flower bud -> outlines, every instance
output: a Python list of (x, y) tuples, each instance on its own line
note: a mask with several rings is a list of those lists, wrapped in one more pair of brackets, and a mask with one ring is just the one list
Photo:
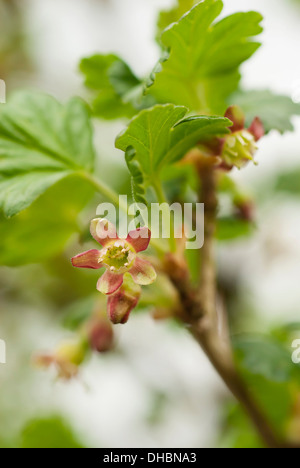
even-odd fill
[(258, 148), (256, 144), (255, 137), (248, 131), (244, 129), (235, 133), (233, 133), (224, 137), (224, 144), (221, 155), (222, 159), (225, 161), (226, 165), (230, 167), (234, 166), (240, 169), (246, 165), (250, 161), (248, 160), (253, 160), (254, 155)]
[(253, 162), (253, 158), (258, 148), (256, 143), (265, 133), (263, 125), (260, 119), (256, 117), (248, 129), (245, 128), (245, 117), (242, 110), (237, 106), (232, 106), (227, 109), (225, 116), (232, 121), (232, 126), (229, 128), (231, 133), (223, 137), (223, 143), (221, 157), (223, 160), (223, 167), (230, 169), (235, 166), (240, 169), (246, 165), (251, 159)]
[(74, 377), (78, 374), (78, 367), (83, 361), (85, 357), (86, 353), (86, 347), (82, 341), (77, 342), (67, 342), (60, 345), (53, 353), (45, 354), (40, 354), (34, 358), (34, 362), (37, 366), (47, 368), (53, 364), (56, 368), (58, 373), (58, 376), (64, 379), (68, 380)]
[(101, 353), (109, 351), (113, 347), (114, 335), (112, 325), (106, 317), (94, 317), (87, 325), (87, 336), (91, 349)]
[(236, 203), (235, 204), (237, 210), (237, 214), (240, 219), (251, 222), (254, 221), (255, 217), (255, 205), (253, 200), (250, 199), (246, 200), (240, 201)]
[(66, 342), (60, 345), (55, 352), (55, 357), (59, 360), (65, 361), (75, 365), (78, 366), (82, 363), (85, 357), (85, 351), (86, 351), (85, 347), (81, 341), (79, 342)]
[(249, 194), (241, 192), (236, 191), (235, 195), (233, 199), (233, 202), (237, 212), (237, 216), (241, 219), (249, 222), (254, 221), (255, 215), (255, 203), (253, 199)]
[(124, 282), (120, 289), (115, 293), (108, 297), (107, 307), (108, 315), (112, 323), (117, 324), (123, 324), (127, 322), (131, 311), (135, 308), (138, 303), (141, 293), (141, 287), (134, 283), (134, 282), (129, 275), (124, 277)]

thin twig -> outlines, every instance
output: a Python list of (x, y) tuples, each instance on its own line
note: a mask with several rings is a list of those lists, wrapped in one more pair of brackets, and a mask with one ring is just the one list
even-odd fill
[(188, 326), (190, 332), (202, 348), (218, 373), (231, 392), (241, 404), (249, 416), (265, 444), (272, 449), (289, 446), (281, 441), (267, 419), (264, 413), (246, 387), (236, 369), (228, 331), (226, 338), (220, 336), (218, 329), (216, 278), (214, 251), (214, 240), (216, 225), (217, 204), (215, 178), (214, 170), (209, 168), (200, 173), (202, 184), (200, 199), (205, 205), (205, 239), (201, 259), (201, 283), (198, 291), (194, 291), (191, 287), (187, 271), (183, 271), (179, 264), (175, 265), (176, 259), (170, 255), (166, 260), (166, 271), (179, 294), (182, 307), (178, 317)]
[(200, 200), (204, 205), (204, 244), (201, 252), (200, 295), (200, 300), (202, 304), (201, 310), (205, 310), (205, 315), (217, 321), (216, 310), (216, 277), (214, 251), (214, 239), (216, 227), (217, 200), (216, 191), (216, 186), (215, 171), (210, 168), (205, 168), (200, 172), (201, 182), (201, 187)]

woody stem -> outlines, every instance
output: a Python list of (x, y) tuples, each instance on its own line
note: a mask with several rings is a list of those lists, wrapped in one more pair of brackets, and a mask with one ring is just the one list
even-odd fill
[(287, 446), (278, 437), (263, 411), (248, 390), (236, 369), (228, 330), (223, 331), (221, 336), (219, 332), (216, 302), (216, 274), (214, 252), (214, 238), (216, 226), (217, 204), (215, 171), (210, 168), (200, 172), (201, 184), (200, 200), (205, 206), (205, 241), (202, 251), (200, 290), (195, 291), (192, 287), (187, 273), (174, 269), (171, 264), (165, 268), (178, 292), (182, 306), (177, 316), (187, 325), (189, 330), (203, 350), (223, 381), (245, 410), (267, 447), (276, 448)]

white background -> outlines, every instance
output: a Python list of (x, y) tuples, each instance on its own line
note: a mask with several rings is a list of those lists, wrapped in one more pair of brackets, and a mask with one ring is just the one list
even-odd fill
[[(36, 415), (38, 411), (46, 413), (51, 408), (60, 411), (68, 417), (89, 445), (111, 447), (183, 447), (212, 446), (216, 441), (216, 435), (221, 416), (220, 407), (227, 392), (198, 347), (185, 332), (170, 330), (168, 325), (154, 323), (150, 317), (134, 317), (119, 332), (120, 355), (111, 357), (95, 359), (85, 368), (81, 380), (67, 385), (53, 382), (52, 376), (28, 371), (28, 362), (20, 371), (20, 356), (13, 353), (13, 342), (8, 343), (8, 363), (5, 367), (5, 379), (16, 382), (15, 388), (3, 396), (14, 413), (14, 400), (21, 396), (28, 415)], [(81, 58), (96, 52), (118, 52), (138, 74), (146, 74), (158, 58), (158, 49), (153, 41), (155, 20), (158, 9), (172, 4), (167, 0), (25, 0), (27, 39), (33, 50), (38, 73), (31, 78), (29, 84), (64, 99), (74, 94), (83, 94), (82, 81), (77, 71), (77, 64)], [(300, 246), (299, 205), (284, 204), (278, 207), (275, 203), (260, 214), (259, 227), (255, 240), (224, 248), (218, 256), (229, 272), (238, 269), (245, 280), (247, 292), (266, 325), (277, 320), (299, 319), (299, 274)], [(244, 66), (244, 86), (249, 87), (265, 88), (300, 97), (299, 31), (300, 9), (292, 0), (225, 0), (224, 13), (255, 9), (265, 16), (263, 46), (251, 61)], [(300, 121), (295, 119), (297, 131), (282, 137), (274, 133), (263, 140), (260, 146), (258, 167), (248, 167), (244, 172), (234, 176), (245, 181), (251, 189), (257, 182), (283, 166), (300, 165)], [(40, 311), (24, 311), (24, 320), (17, 309), (7, 322), (7, 331), (16, 343), (30, 341), (31, 347), (51, 349), (63, 335)], [(120, 154), (114, 150), (114, 137), (123, 125), (99, 124), (99, 155), (120, 160)], [(159, 422), (151, 426), (146, 420), (153, 402), (152, 392), (154, 388), (158, 394), (168, 394), (169, 398)], [(19, 325), (12, 330), (11, 324), (13, 320)]]

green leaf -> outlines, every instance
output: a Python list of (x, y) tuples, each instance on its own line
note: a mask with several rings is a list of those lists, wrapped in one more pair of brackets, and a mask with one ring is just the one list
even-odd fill
[(298, 339), (300, 335), (300, 322), (288, 322), (290, 323), (283, 324), (271, 330), (271, 336), (275, 338), (275, 339), (283, 344), (288, 347), (290, 347), (292, 342), (294, 339)]
[[(248, 373), (242, 376), (248, 388), (256, 400), (270, 422), (276, 429), (279, 434), (286, 438), (286, 427), (291, 414), (293, 402), (293, 396), (288, 385), (284, 382), (268, 382), (265, 378)], [(222, 435), (218, 445), (222, 448), (264, 448), (265, 446), (254, 427), (252, 422), (245, 413), (240, 405), (234, 403), (229, 405), (225, 420), (222, 426)]]
[(59, 416), (48, 417), (50, 418), (39, 419), (35, 419), (28, 423), (27, 423), (22, 432), (21, 437), (21, 447), (24, 448), (84, 448), (83, 444), (79, 441), (67, 423)]
[(120, 118), (131, 118), (136, 112), (130, 103), (124, 103), (116, 93), (112, 90), (107, 90), (109, 91), (99, 94), (94, 100), (92, 106), (93, 114), (97, 117), (102, 118), (106, 120), (112, 120)]
[(295, 167), (293, 170), (284, 172), (278, 175), (277, 179), (276, 179), (274, 188), (276, 191), (284, 193), (288, 195), (295, 196), (300, 196), (300, 168)]
[(83, 101), (75, 97), (64, 106), (50, 96), (40, 93), (21, 92), (15, 93), (8, 103), (0, 106), (0, 208), (8, 218), (14, 215), (26, 208), (51, 186), (63, 178), (75, 172), (93, 170), (95, 156), (92, 141), (92, 130), (89, 113)]
[(177, 5), (171, 9), (160, 12), (157, 26), (158, 32), (159, 37), (163, 30), (172, 23), (177, 21), (189, 10), (197, 3), (200, 1), (198, 0), (177, 0)]
[(185, 155), (187, 151), (199, 143), (207, 141), (217, 135), (223, 135), (229, 132), (227, 127), (232, 124), (228, 119), (220, 117), (196, 116), (190, 117), (183, 119), (187, 112), (186, 107), (169, 105), (157, 105), (152, 108), (140, 112), (129, 124), (126, 130), (121, 133), (117, 138), (116, 143), (116, 147), (126, 152), (126, 160), (130, 171), (134, 180), (138, 178), (139, 184), (152, 185), (156, 185), (161, 170), (167, 165), (176, 162)]
[(240, 91), (233, 94), (228, 101), (230, 105), (235, 104), (240, 106), (246, 114), (247, 123), (249, 126), (255, 117), (259, 117), (263, 122), (266, 133), (270, 132), (272, 130), (277, 130), (281, 133), (288, 131), (292, 131), (294, 128), (291, 119), (294, 115), (300, 115), (300, 104), (294, 103), (290, 97), (282, 95), (277, 95), (268, 90), (262, 90), (258, 91)]
[(222, 430), (220, 439), (218, 443), (219, 448), (265, 448), (263, 442), (258, 435), (249, 419), (238, 404), (234, 403), (227, 405), (225, 419), (222, 425)]
[(247, 335), (234, 338), (233, 343), (238, 367), (249, 390), (257, 400), (259, 405), (266, 414), (271, 423), (284, 438), (288, 421), (292, 414), (292, 409), (295, 402), (295, 397), (299, 391), (299, 383), (300, 367), (292, 363), (290, 345), (287, 347), (273, 337), (269, 337), (262, 335)]
[(246, 380), (246, 385), (256, 398), (260, 407), (265, 413), (271, 424), (279, 433), (283, 434), (283, 438), (285, 438), (287, 426), (287, 423), (291, 415), (293, 406), (295, 402), (292, 387), (287, 381), (281, 382), (275, 381), (271, 381), (264, 377), (247, 373), (247, 377), (244, 373), (244, 377)]
[(253, 43), (252, 38), (262, 32), (260, 24), (262, 16), (257, 12), (237, 13), (215, 22), (223, 8), (223, 2), (219, 0), (204, 0), (193, 8), (189, 13), (164, 31), (161, 40), (167, 52), (156, 67), (149, 80), (150, 92), (160, 104), (167, 102), (187, 106), (190, 110), (199, 113), (210, 113), (223, 114), (226, 108), (228, 96), (237, 89), (240, 79), (239, 67), (245, 61), (250, 58), (260, 45), (257, 41)]
[(190, 200), (191, 202), (195, 201), (196, 197), (197, 197), (196, 193), (199, 187), (199, 178), (197, 174), (194, 169), (194, 166), (189, 164), (178, 165), (168, 166), (162, 171), (161, 175), (161, 179), (166, 193), (169, 200), (176, 201), (180, 200), (184, 198), (186, 201)]
[(66, 243), (75, 232), (79, 232), (77, 220), (78, 214), (92, 197), (94, 193), (93, 188), (86, 182), (78, 177), (72, 176), (61, 181), (52, 187), (29, 207), (16, 216), (10, 219), (0, 217), (0, 236), (1, 240), (0, 261), (0, 265), (13, 266), (17, 266), (32, 263), (39, 263), (60, 253), (63, 249)]
[(272, 382), (285, 382), (290, 380), (294, 374), (295, 370), (295, 366), (291, 359), (291, 353), (282, 344), (275, 340), (264, 336), (242, 336), (234, 339), (234, 347), (239, 366), (254, 375), (261, 376)]
[(232, 241), (242, 237), (247, 237), (253, 234), (254, 229), (254, 225), (250, 222), (236, 217), (225, 217), (217, 219), (217, 229), (216, 236), (219, 241)]
[(80, 69), (85, 77), (85, 85), (94, 92), (95, 97), (92, 104), (94, 114), (99, 117), (106, 119), (129, 118), (135, 115), (138, 110), (148, 107), (154, 102), (152, 96), (143, 96), (144, 88), (143, 81), (136, 77), (127, 64), (120, 58), (114, 54), (104, 55), (97, 54), (82, 60), (80, 64)]

